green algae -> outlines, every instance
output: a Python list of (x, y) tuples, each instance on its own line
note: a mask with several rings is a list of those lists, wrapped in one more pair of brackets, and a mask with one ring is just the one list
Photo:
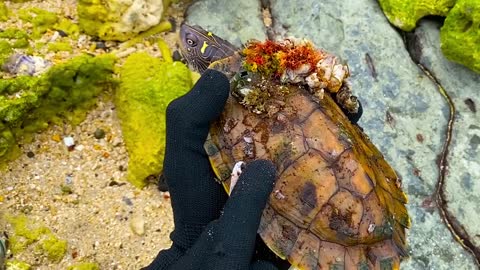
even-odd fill
[(3, 1), (0, 1), (0, 21), (7, 21), (9, 19), (9, 15), (10, 13), (7, 7)]
[(119, 71), (121, 83), (115, 94), (115, 103), (121, 124), (122, 132), (129, 156), (128, 172), (127, 177), (128, 181), (139, 188), (147, 185), (146, 178), (151, 175), (158, 175), (162, 170), (166, 128), (165, 121), (165, 114), (166, 108), (170, 101), (186, 93), (192, 86), (190, 71), (183, 63), (162, 61), (147, 54), (139, 52), (129, 56)]
[(23, 9), (18, 12), (19, 18), (24, 21), (33, 23), (33, 27), (32, 36), (34, 39), (40, 38), (47, 30), (52, 28), (58, 22), (59, 18), (55, 13), (44, 10), (37, 8), (26, 8), (28, 9)]
[(13, 233), (9, 237), (9, 250), (15, 255), (25, 250), (32, 245), (36, 245), (33, 247), (44, 255), (52, 262), (59, 262), (64, 256), (67, 250), (67, 241), (58, 238), (50, 229), (31, 220), (24, 215), (20, 215), (14, 216), (6, 214), (5, 219), (13, 228)]
[(34, 133), (47, 127), (51, 124), (62, 124), (67, 121), (75, 125), (80, 123), (85, 117), (88, 110), (93, 107), (99, 94), (112, 86), (115, 82), (112, 75), (116, 57), (110, 54), (98, 56), (82, 55), (67, 62), (53, 67), (45, 73), (38, 77), (22, 76), (10, 79), (0, 79), (0, 137), (0, 165), (18, 156), (18, 141), (22, 139), (28, 141)]
[(62, 240), (58, 238), (52, 233), (50, 232), (45, 238), (40, 240), (39, 242), (38, 249), (44, 252), (48, 259), (53, 262), (57, 262), (61, 261), (65, 254), (67, 250), (67, 242), (66, 240)]
[(405, 31), (410, 31), (414, 29), (418, 20), (423, 17), (429, 15), (433, 15), (446, 16), (449, 11), (455, 3), (456, 0), (379, 0), (380, 5), (389, 21), (397, 27)]
[(67, 268), (67, 270), (100, 270), (100, 268), (98, 264), (96, 263), (86, 262), (83, 262), (79, 263), (72, 265)]
[(17, 260), (8, 260), (6, 264), (6, 270), (29, 270), (31, 269), (31, 265), (25, 262)]
[(447, 59), (464, 65), (474, 71), (480, 74), (480, 1), (476, 0), (458, 0), (446, 19), (440, 33), (441, 47), (443, 53)]
[(12, 52), (13, 54), (13, 49), (11, 45), (8, 41), (0, 39), (0, 66), (1, 66), (6, 62), (9, 57)]
[[(131, 32), (126, 32), (118, 26), (118, 22), (121, 21), (120, 13), (126, 8), (124, 5), (107, 3), (110, 1), (86, 0), (79, 0), (77, 6), (77, 11), (79, 19), (79, 25), (81, 30), (87, 34), (92, 36), (96, 36), (103, 40), (127, 41), (135, 37), (139, 33)], [(165, 13), (170, 3), (177, 1), (166, 0), (162, 2), (163, 6), (163, 13)], [(169, 29), (161, 31), (168, 31)], [(157, 26), (153, 26), (154, 29)]]
[(53, 52), (64, 51), (72, 52), (72, 48), (70, 44), (71, 43), (63, 42), (55, 42), (53, 43), (49, 43), (48, 46), (48, 50)]
[(60, 18), (58, 22), (54, 26), (53, 24), (53, 29), (62, 31), (68, 35), (73, 38), (77, 38), (79, 36), (80, 30), (79, 25), (75, 23), (74, 24), (71, 20), (64, 18)]
[(25, 48), (29, 47), (29, 36), (26, 31), (20, 29), (14, 28), (6, 28), (0, 32), (0, 66), (2, 66), (12, 53), (14, 48)]

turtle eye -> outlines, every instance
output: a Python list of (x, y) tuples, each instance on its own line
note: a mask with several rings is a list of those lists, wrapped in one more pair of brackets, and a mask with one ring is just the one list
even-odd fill
[(188, 46), (195, 47), (197, 44), (197, 39), (194, 35), (188, 34), (187, 34), (185, 38), (186, 39), (186, 43)]

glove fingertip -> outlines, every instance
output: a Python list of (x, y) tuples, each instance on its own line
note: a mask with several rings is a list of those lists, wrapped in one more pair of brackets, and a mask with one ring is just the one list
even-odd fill
[(264, 193), (269, 193), (273, 187), (275, 181), (277, 176), (276, 168), (272, 162), (268, 160), (260, 159), (261, 160), (256, 160), (249, 163), (244, 170), (239, 179), (238, 188), (239, 190), (252, 191)]

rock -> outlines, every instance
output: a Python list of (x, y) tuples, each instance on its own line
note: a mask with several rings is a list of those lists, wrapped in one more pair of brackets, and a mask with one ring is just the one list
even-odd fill
[(417, 21), (421, 18), (428, 15), (433, 15), (446, 16), (448, 12), (455, 3), (455, 0), (379, 0), (379, 3), (383, 10), (383, 11), (390, 22), (397, 27), (405, 31), (410, 31), (415, 28)]
[[(273, 31), (279, 36), (292, 36), (309, 38), (317, 45), (341, 57), (350, 66), (353, 93), (358, 95), (363, 105), (364, 113), (359, 123), (392, 166), (396, 169), (402, 180), (402, 185), (409, 198), (408, 209), (412, 219), (412, 227), (408, 233), (409, 257), (401, 265), (403, 270), (426, 269), (475, 269), (476, 265), (472, 256), (457, 242), (441, 219), (439, 211), (435, 206), (429, 207), (425, 202), (435, 194), (436, 186), (439, 173), (435, 160), (442, 149), (448, 117), (448, 107), (436, 86), (417, 66), (412, 60), (400, 35), (388, 22), (376, 1), (365, 0), (351, 1), (326, 0), (324, 1), (304, 0), (300, 6), (297, 2), (286, 0), (270, 0), (270, 8), (273, 19)], [(189, 10), (187, 20), (191, 24), (207, 25), (212, 20), (211, 15), (204, 7), (216, 4), (215, 10), (237, 10), (242, 6), (232, 1), (206, 0), (196, 2)], [(215, 20), (228, 24), (235, 23), (230, 13), (215, 13)], [(232, 31), (226, 35), (229, 41), (242, 40)], [(243, 25), (240, 22), (238, 27), (251, 27), (250, 23)], [(461, 171), (450, 171), (450, 174), (462, 174)], [(477, 162), (467, 162), (476, 168)], [(421, 134), (422, 140), (417, 139), (417, 134)], [(257, 12), (250, 15), (256, 18)], [(452, 75), (462, 79), (461, 75)]]
[(230, 41), (233, 44), (238, 46), (253, 38), (263, 41), (266, 37), (266, 31), (262, 21), (262, 17), (260, 1), (256, 0), (249, 0), (237, 1), (230, 3), (225, 0), (209, 0), (207, 1), (196, 1), (188, 8), (187, 13), (186, 22), (190, 24), (198, 24), (203, 28), (214, 33), (219, 36)]
[(448, 201), (446, 209), (454, 216), (470, 237), (470, 240), (480, 249), (480, 238), (475, 236), (480, 235), (480, 228), (475, 220), (480, 220), (480, 183), (474, 179), (480, 179), (480, 150), (478, 138), (480, 138), (480, 116), (475, 107), (480, 104), (479, 92), (480, 76), (461, 65), (449, 61), (444, 58), (440, 48), (441, 24), (437, 22), (422, 20), (412, 34), (407, 37), (410, 50), (414, 51), (415, 60), (426, 67), (435, 77), (452, 99), (456, 109), (455, 120), (453, 127), (452, 140), (448, 157), (448, 173), (445, 179), (445, 188)]
[[(3, 91), (0, 97), (0, 141), (0, 166), (6, 161), (12, 160), (20, 155), (16, 138), (28, 137), (36, 132), (46, 128), (51, 124), (58, 124), (63, 123), (63, 117), (73, 124), (77, 124), (84, 120), (87, 111), (95, 105), (96, 97), (105, 89), (111, 87), (113, 68), (116, 59), (111, 55), (105, 55), (93, 57), (85, 54), (74, 58), (64, 63), (53, 66), (45, 73), (38, 76), (20, 76), (13, 78), (0, 80), (0, 87)], [(52, 139), (58, 142), (62, 139), (55, 134)]]
[(28, 151), (26, 155), (28, 156), (26, 157), (33, 158), (35, 155), (35, 153), (31, 151)]
[(109, 0), (101, 1), (79, 0), (77, 10), (79, 18), (79, 25), (82, 30), (89, 35), (96, 36), (103, 40), (115, 40), (124, 41), (134, 36), (140, 32), (145, 31), (159, 23), (163, 13), (164, 5), (162, 0)]
[(97, 139), (103, 139), (105, 136), (105, 131), (102, 129), (97, 128), (94, 133), (94, 137)]
[(165, 113), (168, 103), (177, 97), (187, 92), (192, 87), (191, 74), (187, 67), (182, 62), (167, 62), (151, 56), (146, 53), (134, 53), (128, 57), (120, 70), (120, 86), (116, 91), (114, 100), (121, 126), (123, 137), (129, 157), (127, 176), (128, 181), (138, 187), (144, 187), (147, 183), (146, 178), (151, 175), (158, 175), (162, 170), (165, 139)]
[(441, 48), (447, 59), (464, 65), (476, 72), (480, 74), (480, 33), (479, 29), (480, 23), (480, 1), (476, 0), (458, 0), (448, 15), (441, 30)]

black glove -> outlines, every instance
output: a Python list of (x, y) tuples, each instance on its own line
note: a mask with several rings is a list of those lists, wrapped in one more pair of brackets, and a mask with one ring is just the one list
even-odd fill
[(215, 182), (208, 158), (203, 146), (209, 130), (210, 123), (220, 116), (229, 93), (229, 83), (225, 75), (215, 70), (207, 70), (190, 92), (170, 103), (167, 109), (166, 149), (164, 163), (164, 175), (170, 192), (173, 211), (175, 228), (170, 237), (173, 243), (169, 249), (160, 251), (154, 261), (146, 269), (179, 269), (183, 270), (194, 269), (277, 269), (269, 262), (257, 260), (252, 262), (252, 257), (255, 250), (255, 242), (261, 215), (276, 178), (276, 169), (270, 161), (259, 160), (249, 163), (243, 171), (230, 197), (227, 196), (222, 186)]

